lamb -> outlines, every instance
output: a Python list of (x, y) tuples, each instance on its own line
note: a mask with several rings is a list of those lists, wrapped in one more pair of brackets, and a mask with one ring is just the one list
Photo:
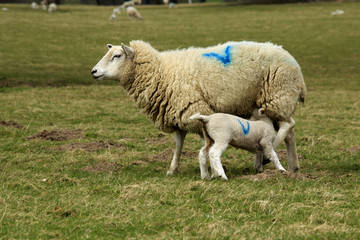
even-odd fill
[(108, 51), (91, 71), (92, 77), (99, 80), (104, 79), (117, 80), (125, 89), (130, 97), (155, 125), (159, 129), (168, 133), (175, 133), (175, 150), (167, 175), (171, 175), (178, 171), (181, 151), (187, 133), (195, 133), (202, 136), (202, 127), (199, 121), (190, 120), (189, 117), (196, 113), (207, 115), (220, 112), (245, 117), (250, 117), (254, 108), (264, 108), (266, 115), (280, 128), (273, 143), (274, 150), (284, 139), (287, 147), (288, 167), (289, 171), (294, 172), (300, 169), (296, 151), (296, 145), (294, 128), (295, 122), (291, 116), (294, 112), (298, 103), (305, 100), (306, 88), (299, 64), (286, 50), (271, 43), (243, 42), (229, 42), (206, 48), (190, 48), (159, 52), (147, 43), (139, 40), (130, 42), (130, 46), (123, 45), (115, 46), (108, 44)]
[(137, 20), (142, 20), (142, 17), (138, 11), (135, 7), (130, 7), (132, 6), (126, 8), (126, 10), (128, 15), (130, 19), (133, 18), (135, 18)]
[(219, 177), (223, 180), (228, 180), (221, 163), (220, 157), (227, 147), (229, 145), (256, 153), (256, 157), (254, 165), (256, 172), (263, 172), (262, 163), (263, 155), (270, 159), (278, 170), (285, 170), (281, 164), (272, 145), (276, 135), (273, 124), (271, 119), (264, 114), (264, 109), (255, 109), (252, 118), (248, 121), (242, 118), (230, 114), (216, 113), (208, 116), (197, 114), (191, 116), (190, 120), (200, 120), (203, 124), (203, 132), (205, 139), (205, 144), (199, 154), (199, 160), (202, 179), (210, 179), (208, 171), (208, 159), (212, 170), (212, 174), (211, 178)]
[(113, 14), (121, 14), (121, 12), (119, 8), (114, 8), (113, 10)]
[(115, 13), (112, 13), (109, 18), (110, 21), (114, 21), (116, 18), (116, 17)]

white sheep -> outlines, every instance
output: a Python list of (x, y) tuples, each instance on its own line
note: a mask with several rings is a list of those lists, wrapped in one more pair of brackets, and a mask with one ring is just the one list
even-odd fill
[(169, 3), (169, 8), (171, 9), (172, 8), (176, 8), (176, 4), (172, 2)]
[(289, 170), (294, 172), (300, 167), (297, 156), (294, 130), (295, 122), (291, 117), (294, 112), (299, 101), (304, 101), (306, 89), (300, 67), (294, 58), (284, 49), (271, 43), (241, 42), (230, 42), (207, 48), (198, 48), (180, 49), (171, 51), (159, 52), (149, 44), (138, 40), (130, 42), (130, 47), (124, 45), (118, 46), (108, 45), (108, 51), (92, 70), (92, 76), (96, 79), (106, 79), (117, 80), (127, 90), (130, 97), (155, 125), (159, 129), (167, 133), (175, 132), (175, 138), (176, 146), (169, 170), (166, 174), (171, 175), (178, 171), (180, 156), (186, 134), (190, 132), (202, 135), (202, 128), (200, 122), (189, 120), (190, 116), (196, 113), (207, 115), (220, 112), (246, 117), (250, 117), (255, 107), (264, 108), (267, 116), (278, 125), (279, 129), (273, 144), (275, 149), (284, 139), (286, 144)]
[(51, 12), (49, 13), (54, 12), (57, 10), (57, 5), (55, 3), (51, 3), (50, 5), (49, 3), (48, 12)]
[(279, 160), (273, 147), (273, 142), (276, 135), (273, 124), (271, 119), (266, 116), (263, 109), (255, 109), (251, 120), (247, 120), (230, 114), (216, 113), (208, 116), (196, 114), (189, 118), (193, 120), (200, 120), (203, 124), (203, 134), (205, 138), (205, 143), (199, 154), (199, 160), (202, 179), (211, 179), (208, 170), (208, 162), (209, 160), (212, 171), (211, 178), (219, 177), (224, 180), (227, 180), (227, 177), (222, 166), (220, 158), (223, 153), (229, 145), (255, 153), (257, 154), (254, 165), (256, 172), (262, 172), (262, 160), (264, 156), (270, 159), (278, 170), (285, 170)]
[(129, 6), (131, 7), (127, 7), (126, 10), (128, 15), (130, 19), (133, 18), (137, 20), (142, 20), (142, 17), (138, 11), (135, 7)]
[(344, 13), (344, 11), (342, 10), (337, 9), (337, 10), (331, 13), (332, 16), (339, 15), (345, 14)]
[(36, 2), (32, 2), (31, 4), (31, 8), (35, 10), (38, 9), (39, 9), (39, 7), (37, 3)]

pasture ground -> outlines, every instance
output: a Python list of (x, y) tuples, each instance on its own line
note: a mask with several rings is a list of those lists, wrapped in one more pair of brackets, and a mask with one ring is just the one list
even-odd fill
[[(0, 238), (5, 239), (229, 239), (357, 239), (360, 233), (360, 75), (358, 71), (360, 46), (359, 41), (360, 3), (313, 3), (303, 4), (240, 6), (222, 4), (180, 5), (175, 9), (169, 9), (165, 6), (139, 6), (144, 21), (130, 21), (123, 12), (112, 23), (108, 19), (114, 7), (61, 5), (55, 14), (31, 10), (29, 5), (0, 4), (0, 8), (9, 8), (0, 13)], [(159, 50), (212, 45), (230, 40), (270, 41), (283, 46), (297, 59), (302, 68), (308, 90), (305, 104), (298, 107), (295, 117), (298, 150), (301, 168), (297, 174), (275, 172), (272, 165), (267, 165), (265, 173), (255, 174), (252, 165), (253, 157), (244, 151), (228, 148), (222, 159), (229, 178), (229, 182), (201, 180), (197, 158), (201, 143), (196, 135), (187, 135), (179, 173), (172, 177), (166, 177), (174, 145), (172, 135), (161, 133), (141, 114), (116, 82), (96, 82), (90, 78), (90, 70), (106, 51), (106, 44), (128, 43), (131, 39), (143, 39)], [(284, 145), (277, 151), (285, 167)], [(343, 15), (330, 16), (337, 9), (345, 10)]]

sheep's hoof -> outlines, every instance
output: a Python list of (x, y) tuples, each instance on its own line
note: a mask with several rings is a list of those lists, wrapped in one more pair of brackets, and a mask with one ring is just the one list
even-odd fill
[(298, 171), (299, 169), (300, 168), (296, 167), (292, 169), (290, 168), (289, 167), (289, 172), (290, 172), (294, 173)]
[(211, 180), (211, 178), (208, 174), (208, 176), (201, 177), (203, 181), (204, 180)]

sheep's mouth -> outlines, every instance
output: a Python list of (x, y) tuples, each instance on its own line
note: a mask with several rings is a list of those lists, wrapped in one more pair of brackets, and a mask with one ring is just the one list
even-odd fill
[(97, 76), (93, 75), (93, 78), (97, 80), (104, 76), (105, 75), (101, 75)]

